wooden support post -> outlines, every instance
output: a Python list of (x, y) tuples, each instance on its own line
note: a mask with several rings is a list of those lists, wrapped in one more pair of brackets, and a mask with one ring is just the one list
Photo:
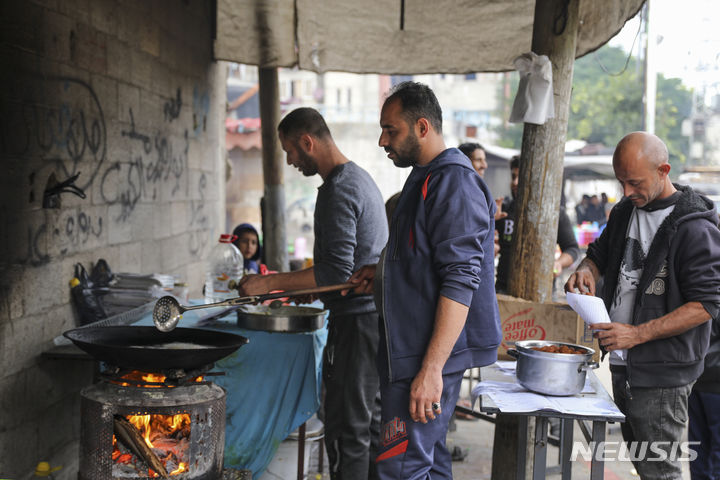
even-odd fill
[(539, 55), (548, 55), (552, 65), (555, 117), (546, 121), (543, 125), (524, 124), (518, 193), (515, 208), (517, 214), (511, 254), (511, 272), (509, 284), (509, 293), (514, 296), (539, 302), (551, 301), (554, 257), (563, 172), (564, 154), (578, 23), (578, 0), (536, 0), (532, 50)]
[[(542, 125), (524, 124), (518, 193), (515, 206), (517, 213), (511, 251), (511, 271), (508, 287), (509, 295), (539, 302), (549, 301), (552, 297), (553, 268), (563, 172), (564, 153), (578, 25), (578, 0), (537, 0), (535, 4), (532, 51), (539, 55), (547, 55), (552, 64), (555, 117)], [(495, 430), (492, 476), (493, 480), (516, 478), (514, 463), (518, 453), (518, 418), (499, 415)], [(527, 441), (525, 466), (532, 466), (534, 445)], [(534, 424), (529, 421), (527, 439), (535, 439)], [(529, 478), (531, 473), (526, 467), (524, 478)]]
[(259, 90), (264, 186), (264, 207), (262, 228), (266, 262), (271, 270), (288, 271), (288, 260), (285, 218), (285, 203), (283, 179), (283, 153), (280, 147), (276, 129), (280, 119), (278, 73), (276, 68), (259, 67)]

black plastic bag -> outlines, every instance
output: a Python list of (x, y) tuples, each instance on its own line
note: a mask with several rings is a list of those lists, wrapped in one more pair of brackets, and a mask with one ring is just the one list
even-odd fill
[(75, 266), (75, 275), (71, 282), (71, 294), (78, 313), (80, 321), (80, 325), (84, 325), (107, 318), (108, 314), (96, 292), (94, 285), (82, 264), (78, 263)]

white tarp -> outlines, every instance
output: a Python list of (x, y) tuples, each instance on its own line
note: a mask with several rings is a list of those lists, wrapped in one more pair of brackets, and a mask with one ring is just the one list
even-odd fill
[[(238, 0), (217, 0), (217, 38), (215, 44), (215, 56), (219, 59), (271, 67), (286, 67), (296, 65), (305, 70), (395, 74), (458, 73), (514, 70), (513, 61), (518, 55), (531, 51), (535, 0)], [(636, 14), (644, 0), (581, 0), (576, 56), (581, 56), (601, 46), (621, 29), (625, 22)]]

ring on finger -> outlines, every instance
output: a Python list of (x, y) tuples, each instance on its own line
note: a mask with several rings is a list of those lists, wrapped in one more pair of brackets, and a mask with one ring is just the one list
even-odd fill
[(432, 410), (439, 411), (441, 407), (441, 406), (440, 402), (433, 402), (432, 405)]

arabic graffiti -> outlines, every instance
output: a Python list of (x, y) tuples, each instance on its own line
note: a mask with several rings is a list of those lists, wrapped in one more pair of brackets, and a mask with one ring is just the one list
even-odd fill
[[(26, 246), (19, 246), (14, 259), (22, 264), (36, 266), (47, 264), (54, 259), (97, 246), (107, 241), (106, 221), (124, 224), (130, 220), (139, 203), (188, 199), (191, 187), (196, 189), (189, 203), (190, 253), (199, 256), (209, 243), (206, 234), (211, 222), (206, 203), (208, 184), (205, 174), (200, 175), (194, 187), (187, 181), (190, 140), (205, 131), (209, 106), (209, 95), (196, 87), (193, 91), (193, 130), (176, 125), (184, 107), (182, 90), (179, 86), (173, 95), (162, 104), (159, 123), (153, 124), (143, 117), (143, 127), (136, 121), (134, 109), (129, 108), (130, 125), (121, 128), (112, 152), (120, 152), (108, 157), (108, 135), (105, 116), (100, 98), (91, 85), (80, 79), (65, 77), (35, 79), (26, 85), (18, 82), (11, 93), (0, 100), (3, 111), (0, 121), (0, 152), (4, 163), (10, 168), (24, 169), (28, 172), (25, 183), (18, 186), (18, 196), (38, 209), (50, 175), (62, 180), (81, 172), (77, 186), (100, 197), (95, 204), (74, 202), (55, 212), (31, 210), (32, 215), (19, 215), (20, 231), (26, 231)], [(128, 143), (127, 147), (116, 144), (122, 139)], [(106, 219), (110, 210), (112, 218)]]
[(186, 171), (189, 146), (188, 133), (186, 129), (178, 149), (166, 134), (160, 133), (152, 135), (139, 131), (136, 126), (133, 110), (129, 109), (131, 124), (130, 130), (121, 130), (121, 135), (137, 143), (140, 148), (139, 152), (130, 153), (130, 160), (116, 160), (104, 172), (101, 179), (100, 191), (103, 201), (111, 205), (118, 204), (122, 206), (120, 214), (114, 220), (121, 222), (127, 221), (141, 198), (157, 201), (160, 184), (169, 183), (171, 187), (170, 195), (174, 196), (180, 191), (181, 185), (180, 181)]

